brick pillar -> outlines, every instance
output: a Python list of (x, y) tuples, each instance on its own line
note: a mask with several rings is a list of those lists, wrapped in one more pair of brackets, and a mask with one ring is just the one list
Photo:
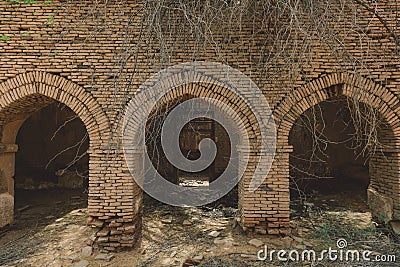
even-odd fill
[(12, 223), (14, 214), (14, 180), (15, 158), (15, 154), (19, 147), (15, 144), (6, 144), (0, 143), (0, 227), (2, 227)]
[(289, 174), (289, 155), (293, 150), (292, 146), (286, 145), (288, 146), (278, 146), (276, 150), (275, 157), (270, 171), (268, 175), (267, 182), (268, 185), (272, 190), (269, 195), (274, 208), (271, 213), (273, 218), (268, 220), (269, 233), (274, 234), (280, 233), (283, 234), (288, 234), (290, 230), (290, 198), (289, 183), (290, 179)]
[(375, 218), (381, 221), (389, 221), (393, 219), (400, 219), (400, 148), (385, 148), (383, 151), (376, 154), (371, 158), (369, 163), (370, 183), (368, 190), (368, 203), (372, 213)]
[(11, 223), (12, 223), (14, 214), (14, 185), (15, 163), (15, 154), (18, 150), (18, 145), (14, 143), (16, 140), (16, 136), (20, 127), (25, 120), (26, 119), (23, 119), (8, 123), (4, 126), (0, 126), (0, 227), (2, 227)]
[(8, 192), (12, 196), (14, 196), (14, 183), (15, 163), (15, 154), (18, 150), (18, 145), (14, 144), (6, 144), (0, 143), (0, 193)]
[[(237, 146), (239, 160), (238, 165), (239, 173), (243, 173), (243, 176), (242, 176), (238, 186), (238, 210), (240, 217), (240, 223), (244, 230), (246, 230), (249, 228), (253, 228), (257, 223), (253, 215), (252, 208), (252, 203), (253, 199), (247, 190), (253, 173), (249, 166), (251, 165), (250, 160), (251, 156), (249, 154), (250, 150), (244, 146)], [(246, 167), (246, 163), (244, 159), (249, 161), (247, 168)]]
[(89, 213), (88, 223), (93, 226), (99, 227), (94, 245), (110, 251), (115, 250), (120, 247), (132, 247), (139, 241), (142, 223), (141, 211), (142, 213), (142, 191), (135, 182), (126, 164), (125, 157), (122, 151), (108, 153), (99, 151), (90, 153), (89, 167), (90, 171), (88, 207)]
[(16, 137), (21, 126), (25, 120), (25, 118), (4, 124), (6, 125), (0, 127), (0, 192), (4, 191), (8, 192), (12, 196), (14, 196), (14, 184), (15, 162), (15, 154), (18, 150), (18, 145), (14, 143), (16, 142)]
[[(284, 148), (278, 149), (271, 167), (267, 175), (267, 170), (264, 171), (267, 177), (259, 188), (254, 192), (248, 191), (252, 176), (258, 162), (259, 152), (244, 150), (247, 148), (239, 147), (239, 153), (249, 152), (249, 162), (239, 186), (239, 212), (241, 219), (241, 224), (244, 229), (253, 229), (257, 232), (265, 234), (283, 234), (288, 233), (290, 224), (290, 212), (289, 205), (290, 201), (289, 190), (289, 155), (292, 147), (288, 146)], [(244, 162), (239, 162), (239, 168), (244, 168)]]

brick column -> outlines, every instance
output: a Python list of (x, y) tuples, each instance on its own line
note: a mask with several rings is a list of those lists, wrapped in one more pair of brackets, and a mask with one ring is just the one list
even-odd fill
[[(239, 212), (241, 219), (241, 224), (244, 229), (253, 229), (257, 232), (264, 234), (273, 234), (288, 233), (290, 224), (290, 212), (289, 205), (290, 201), (289, 190), (289, 154), (291, 151), (291, 146), (278, 148), (273, 163), (269, 172), (265, 171), (266, 178), (261, 186), (253, 193), (248, 190), (254, 171), (258, 164), (259, 152), (250, 151), (243, 147), (238, 148), (239, 153), (249, 153), (249, 162), (239, 185)], [(244, 162), (239, 162), (239, 168), (244, 168)]]
[[(119, 247), (132, 247), (139, 241), (142, 224), (142, 192), (139, 186), (135, 182), (126, 164), (125, 157), (122, 151), (108, 153), (99, 151), (90, 153), (89, 168), (90, 168), (89, 191), (88, 207), (89, 213), (88, 224), (101, 228), (96, 235), (95, 245), (110, 251), (116, 250)], [(140, 151), (139, 150), (132, 154), (135, 158)]]
[(393, 219), (400, 219), (400, 149), (395, 147), (391, 148), (386, 148), (379, 152), (371, 158), (369, 163), (370, 183), (368, 190), (368, 203), (375, 218), (381, 221), (389, 221)]
[(15, 154), (18, 150), (18, 145), (14, 144), (6, 144), (0, 143), (0, 193), (6, 192), (13, 196), (14, 196), (14, 182), (15, 162)]
[(19, 147), (15, 144), (6, 144), (0, 143), (0, 228), (9, 224), (13, 223), (14, 209), (14, 185), (15, 155)]
[(14, 185), (15, 163), (15, 154), (18, 150), (18, 146), (15, 142), (18, 131), (25, 119), (21, 119), (13, 122), (8, 123), (0, 127), (0, 227), (2, 227), (11, 223), (12, 223), (14, 215)]

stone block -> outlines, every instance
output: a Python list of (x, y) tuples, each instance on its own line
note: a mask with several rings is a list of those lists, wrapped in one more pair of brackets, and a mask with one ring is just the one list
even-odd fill
[(14, 199), (10, 194), (6, 193), (2, 193), (1, 195), (0, 193), (0, 227), (3, 227), (13, 222), (14, 208)]
[(393, 216), (393, 199), (392, 199), (381, 194), (374, 189), (372, 188), (368, 188), (367, 192), (368, 200), (368, 204), (371, 210), (372, 216), (377, 220), (381, 222), (387, 222), (392, 220)]

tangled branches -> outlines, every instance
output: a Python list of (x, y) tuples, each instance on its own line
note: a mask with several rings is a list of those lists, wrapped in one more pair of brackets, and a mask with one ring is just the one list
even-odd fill
[[(79, 19), (60, 36), (60, 41), (81, 24), (95, 25), (91, 28), (91, 33), (83, 43), (107, 30), (117, 30), (119, 34), (119, 49), (114, 51), (113, 66), (110, 70), (109, 80), (105, 84), (105, 89), (112, 92), (106, 104), (112, 122), (116, 130), (123, 116), (126, 103), (149, 72), (154, 73), (169, 66), (186, 61), (203, 60), (216, 61), (237, 67), (257, 83), (273, 106), (288, 93), (314, 79), (334, 72), (349, 73), (372, 78), (383, 85), (390, 83), (389, 78), (374, 75), (374, 68), (390, 71), (394, 67), (390, 62), (399, 58), (398, 41), (399, 12), (397, 1), (334, 0), (213, 0), (195, 1), (147, 0), (134, 2), (124, 0), (87, 2), (87, 6), (74, 7), (72, 0), (66, 3), (66, 11), (71, 12), (82, 11)], [(380, 144), (378, 131), (382, 124), (382, 119), (375, 109), (362, 107), (362, 103), (354, 99), (349, 99), (350, 119), (355, 129), (355, 147), (360, 148), (362, 154), (377, 152)], [(322, 140), (315, 128), (310, 128), (315, 143), (314, 150), (322, 150), (317, 143)], [(371, 66), (376, 60), (378, 56), (389, 60), (382, 63)], [(103, 75), (93, 68), (92, 77)], [(98, 80), (93, 79), (93, 83), (87, 87), (96, 88)], [(124, 26), (115, 29), (113, 23), (119, 23)], [(109, 13), (113, 14), (113, 19), (108, 18)]]

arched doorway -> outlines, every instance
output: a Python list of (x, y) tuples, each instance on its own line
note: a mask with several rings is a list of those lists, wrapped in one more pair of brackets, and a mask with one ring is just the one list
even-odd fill
[[(327, 100), (344, 97), (350, 98), (352, 102), (359, 106), (364, 105), (375, 112), (373, 114), (379, 114), (379, 119), (382, 123), (377, 129), (376, 137), (378, 142), (369, 160), (369, 171), (370, 183), (368, 187), (368, 203), (375, 218), (380, 218), (386, 221), (398, 218), (398, 203), (400, 203), (400, 193), (398, 173), (399, 173), (399, 164), (398, 160), (399, 152), (398, 146), (399, 114), (397, 107), (399, 103), (398, 98), (389, 90), (366, 79), (355, 75), (345, 74), (332, 74), (316, 80), (295, 90), (286, 96), (275, 110), (274, 114), (278, 124), (278, 147), (287, 148), (276, 156), (282, 160), (274, 162), (286, 171), (282, 175), (282, 179), (289, 181), (289, 175), (290, 169), (289, 160), (289, 156), (292, 152), (293, 148), (289, 143), (289, 134), (293, 127), (297, 119), (301, 117), (307, 110)], [(289, 189), (286, 196), (289, 200)]]
[(19, 129), (16, 139), (16, 143), (18, 147), (15, 160), (15, 169), (14, 184), (15, 188), (23, 190), (36, 190), (52, 188), (81, 189), (86, 192), (88, 188), (88, 157), (87, 153), (89, 146), (89, 138), (85, 126), (76, 114), (66, 106), (56, 102), (47, 106), (35, 112), (26, 119)]
[[(207, 236), (214, 237), (220, 236), (221, 227), (227, 226), (230, 220), (234, 220), (236, 225), (239, 216), (244, 227), (252, 227), (260, 217), (255, 218), (252, 206), (251, 199), (258, 197), (247, 190), (251, 179), (257, 157), (256, 151), (252, 151), (250, 169), (236, 158), (231, 158), (232, 152), (230, 148), (231, 143), (226, 131), (216, 122), (200, 116), (199, 120), (192, 120), (186, 123), (181, 132), (175, 131), (179, 135), (180, 143), (178, 148), (183, 155), (192, 160), (198, 158), (198, 145), (200, 140), (207, 137), (213, 139), (217, 147), (217, 153), (212, 166), (215, 177), (206, 169), (207, 174), (203, 172), (199, 174), (209, 182), (218, 177), (225, 168), (227, 161), (232, 161), (238, 173), (240, 167), (246, 168), (246, 174), (235, 188), (223, 198), (199, 207), (175, 207), (160, 203), (142, 192), (143, 198), (139, 200), (143, 205), (143, 219), (144, 223), (143, 244), (151, 246), (158, 246), (159, 242), (168, 237), (172, 244), (178, 239), (180, 244), (176, 244), (177, 250), (184, 251), (192, 240), (188, 239), (198, 235), (190, 232), (200, 230)], [(139, 94), (132, 99), (135, 108), (125, 114), (127, 120), (132, 119), (132, 124), (124, 125), (124, 129), (129, 133), (135, 133), (127, 141), (139, 145), (126, 151), (127, 162), (132, 161), (130, 168), (132, 174), (146, 181), (144, 171), (148, 170), (147, 166), (142, 164), (143, 158), (148, 155), (151, 161), (146, 163), (153, 165), (163, 178), (174, 184), (179, 184), (185, 191), (187, 187), (194, 187), (189, 183), (181, 183), (197, 179), (184, 173), (180, 173), (168, 162), (161, 145), (160, 136), (165, 119), (179, 105), (196, 98), (206, 98), (211, 101), (221, 101), (239, 115), (229, 113), (229, 109), (223, 110), (232, 123), (237, 118), (243, 121), (246, 126), (244, 133), (239, 131), (233, 134), (249, 134), (252, 144), (257, 143), (257, 124), (251, 109), (246, 103), (244, 99), (228, 90), (222, 85), (211, 82), (208, 76), (200, 77), (192, 76), (200, 79), (193, 81), (189, 80), (175, 86), (171, 86), (167, 93), (161, 91), (159, 87), (181, 80), (181, 75), (185, 77), (191, 77), (191, 72), (182, 72), (160, 84), (156, 80), (151, 82), (158, 86), (140, 89)], [(153, 183), (151, 189), (158, 190), (165, 190), (164, 183)], [(242, 148), (244, 154), (254, 148), (247, 146), (232, 148), (238, 150)], [(138, 118), (144, 108), (144, 114), (151, 114), (144, 119)], [(146, 121), (144, 132), (138, 125)], [(147, 151), (147, 155), (143, 154), (143, 142)], [(173, 259), (166, 259), (167, 264), (172, 264)], [(138, 141), (138, 136), (146, 138), (142, 141)], [(207, 187), (208, 185), (201, 184), (196, 187)], [(194, 110), (198, 110), (196, 106), (192, 106)], [(150, 107), (143, 108), (146, 104)], [(221, 109), (226, 108), (222, 104)], [(200, 235), (198, 239), (202, 241)], [(153, 245), (154, 240), (157, 244)], [(232, 180), (236, 178), (232, 176)]]
[(198, 173), (185, 172), (172, 165), (165, 156), (162, 150), (161, 143), (161, 130), (167, 116), (179, 104), (196, 97), (192, 95), (185, 94), (172, 100), (161, 99), (161, 104), (153, 110), (151, 118), (148, 122), (148, 126), (146, 132), (146, 146), (147, 152), (151, 158), (153, 164), (159, 173), (168, 180), (178, 185), (187, 186), (207, 186), (222, 174), (228, 165), (231, 153), (229, 136), (223, 126), (214, 120), (208, 118), (202, 117), (192, 120), (185, 125), (180, 134), (179, 146), (182, 154), (187, 158), (191, 160), (195, 160), (199, 158), (199, 144), (202, 139), (207, 138), (211, 139), (216, 143), (217, 153), (214, 161), (208, 168)]
[[(254, 171), (258, 173), (269, 168), (269, 158), (273, 157), (274, 152), (261, 145), (262, 133), (267, 126), (259, 127), (259, 123), (266, 123), (271, 120), (268, 103), (264, 100), (264, 96), (257, 87), (248, 77), (234, 69), (225, 65), (207, 62), (191, 62), (174, 66), (159, 72), (141, 85), (136, 94), (129, 103), (124, 117), (123, 136), (128, 146), (125, 150), (128, 165), (136, 181), (140, 184), (144, 184), (143, 166), (145, 145), (143, 139), (144, 134), (143, 125), (155, 104), (162, 106), (159, 102), (159, 97), (164, 97), (167, 103), (188, 95), (198, 98), (206, 98), (213, 102), (222, 102), (221, 112), (243, 126), (238, 136), (248, 136), (248, 144), (244, 145), (240, 142), (235, 148), (239, 156), (237, 170), (244, 171), (238, 186), (238, 211), (240, 219), (240, 223), (244, 229), (257, 228), (262, 232), (266, 232), (266, 212), (259, 207), (264, 203), (268, 203), (267, 197), (270, 193), (265, 190), (267, 181), (261, 177), (264, 173), (259, 176), (256, 182), (264, 183), (255, 192), (249, 190), (252, 185)], [(164, 189), (173, 186), (157, 179), (156, 183), (152, 183), (155, 179), (149, 179), (152, 188), (164, 188), (157, 191), (169, 196), (173, 196)], [(169, 197), (167, 202), (172, 203), (178, 198), (182, 199), (183, 194), (177, 194), (177, 198)], [(274, 197), (273, 204), (278, 204), (272, 209), (277, 209), (279, 205), (279, 199)], [(275, 141), (275, 131), (267, 137)], [(258, 121), (260, 113), (265, 120)], [(281, 185), (277, 183), (273, 187), (280, 189)], [(142, 201), (139, 195), (138, 202)], [(263, 164), (257, 164), (263, 160)], [(185, 198), (190, 201), (189, 197)]]
[[(89, 145), (88, 135), (85, 126), (76, 114), (66, 106), (55, 101), (51, 101), (51, 103), (29, 115), (23, 122), (19, 128), (15, 140), (15, 146), (19, 146), (14, 159), (15, 169), (13, 179), (14, 184), (13, 211), (10, 204), (10, 225), (1, 230), (1, 237), (0, 244), (3, 248), (0, 254), (2, 263), (21, 260), (23, 250), (28, 255), (32, 255), (45, 244), (44, 235), (48, 239), (61, 239), (67, 235), (62, 229), (76, 226), (74, 230), (76, 235), (85, 234), (91, 229), (86, 227), (87, 207), (89, 160), (87, 152)], [(17, 238), (20, 236), (27, 236), (23, 239)], [(15, 251), (17, 245), (20, 249)]]
[(0, 135), (1, 139), (0, 162), (0, 195), (3, 200), (0, 207), (4, 216), (2, 216), (0, 226), (6, 225), (12, 222), (14, 213), (14, 197), (15, 155), (18, 151), (17, 136), (22, 125), (31, 115), (43, 108), (52, 104), (56, 103), (64, 105), (81, 120), (83, 126), (87, 131), (87, 139), (89, 163), (89, 177), (93, 176), (96, 172), (91, 166), (92, 160), (96, 158), (92, 153), (95, 148), (101, 143), (102, 138), (99, 133), (103, 130), (104, 137), (107, 138), (108, 126), (108, 121), (98, 104), (91, 95), (82, 88), (71, 82), (58, 76), (41, 72), (33, 72), (19, 75), (0, 84), (1, 91), (0, 100)]
[(308, 216), (310, 212), (336, 212), (344, 216), (352, 217), (364, 214), (367, 220), (371, 220), (367, 200), (367, 190), (370, 184), (369, 164), (370, 159), (384, 154), (380, 151), (382, 144), (382, 130), (387, 127), (380, 115), (363, 103), (355, 103), (347, 97), (339, 96), (321, 102), (305, 111), (295, 122), (289, 134), (289, 142), (293, 147), (293, 152), (289, 155), (290, 176), (291, 214), (292, 218), (300, 216)]
[[(187, 158), (191, 160), (195, 160), (199, 158), (199, 142), (205, 138), (210, 138), (215, 142), (217, 150), (215, 158), (211, 164), (205, 169), (199, 172), (190, 172), (184, 171), (171, 164), (164, 153), (161, 138), (161, 131), (167, 117), (175, 108), (186, 101), (192, 100), (200, 96), (206, 91), (211, 90), (211, 85), (201, 85), (193, 83), (175, 89), (163, 96), (153, 108), (146, 127), (146, 151), (151, 161), (151, 163), (162, 176), (162, 177), (170, 182), (183, 188), (208, 188), (212, 182), (216, 180), (226, 169), (230, 160), (236, 170), (232, 175), (232, 179), (238, 175), (238, 158), (231, 158), (230, 139), (223, 125), (212, 119), (205, 117), (201, 117), (191, 120), (184, 126), (179, 134), (179, 148), (181, 153)], [(237, 211), (238, 205), (238, 185), (230, 190), (228, 194), (217, 200), (202, 207), (206, 210), (229, 208)], [(149, 211), (153, 211), (156, 206), (160, 206), (166, 209), (172, 209), (145, 194), (143, 203), (144, 207), (145, 219), (148, 220)], [(146, 171), (147, 166), (143, 167)], [(199, 107), (193, 107), (194, 110)]]

